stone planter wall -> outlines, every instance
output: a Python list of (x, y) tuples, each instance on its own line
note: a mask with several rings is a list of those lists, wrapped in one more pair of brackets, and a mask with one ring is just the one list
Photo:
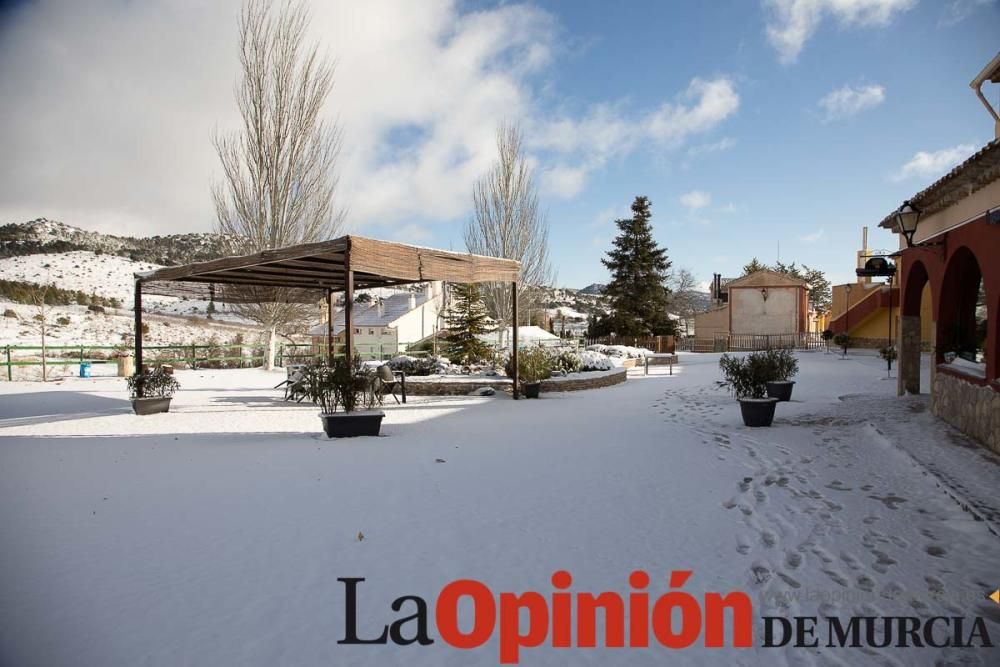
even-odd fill
[[(512, 381), (505, 377), (473, 378), (456, 377), (443, 380), (435, 377), (419, 377), (408, 377), (406, 381), (408, 395), (428, 395), (445, 396), (466, 395), (476, 389), (489, 386), (497, 391), (512, 393)], [(542, 382), (540, 392), (576, 391), (610, 386), (624, 382), (627, 378), (627, 370), (623, 368), (615, 368), (607, 371), (597, 371), (570, 375), (565, 377), (550, 378)]]
[(931, 394), (931, 409), (932, 413), (985, 445), (994, 452), (1000, 454), (1000, 392), (988, 386), (978, 385), (943, 371), (935, 374)]

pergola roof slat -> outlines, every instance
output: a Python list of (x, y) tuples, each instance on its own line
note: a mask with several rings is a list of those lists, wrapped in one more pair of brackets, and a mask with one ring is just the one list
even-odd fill
[(165, 284), (178, 282), (297, 288), (345, 290), (348, 267), (353, 272), (356, 288), (369, 288), (435, 280), (466, 283), (481, 282), (513, 282), (517, 280), (519, 265), (517, 261), (433, 249), (354, 236), (347, 236), (336, 239), (266, 251), (250, 255), (224, 258), (135, 274), (148, 293), (175, 294), (185, 291)]

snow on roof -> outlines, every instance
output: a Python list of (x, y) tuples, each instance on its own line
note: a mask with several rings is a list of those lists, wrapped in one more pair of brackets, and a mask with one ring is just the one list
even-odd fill
[[(553, 334), (537, 326), (518, 326), (518, 339), (520, 344), (535, 342), (542, 342), (555, 340), (559, 340), (559, 336)], [(483, 340), (495, 344), (499, 342), (499, 332), (495, 331), (479, 337)], [(512, 334), (512, 327), (507, 327), (504, 331), (503, 337), (504, 341), (510, 341)]]
[[(398, 293), (382, 298), (380, 304), (378, 299), (368, 304), (354, 303), (353, 322), (355, 327), (391, 326), (395, 321), (411, 311), (410, 300), (412, 295), (415, 303), (414, 308), (418, 308), (429, 300), (426, 291), (416, 293)], [(345, 316), (342, 309), (334, 315), (334, 335), (338, 334), (345, 329)], [(310, 335), (321, 336), (327, 334), (327, 324), (323, 322), (316, 325), (310, 329)]]

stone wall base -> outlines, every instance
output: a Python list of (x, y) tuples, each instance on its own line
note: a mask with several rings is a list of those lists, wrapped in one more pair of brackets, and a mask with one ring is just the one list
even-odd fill
[(971, 383), (942, 371), (937, 373), (932, 384), (931, 399), (931, 410), (933, 414), (980, 442), (996, 453), (1000, 454), (1000, 393), (992, 388)]
[[(494, 391), (512, 393), (512, 384), (509, 378), (504, 377), (460, 379), (444, 381), (434, 381), (430, 379), (423, 379), (419, 377), (407, 378), (407, 394), (412, 395), (430, 395), (445, 396), (466, 395), (480, 387), (492, 387)], [(605, 387), (623, 383), (627, 378), (627, 370), (623, 368), (615, 368), (608, 371), (585, 373), (586, 377), (577, 378), (572, 374), (568, 376), (548, 379), (543, 381), (540, 388), (541, 392), (575, 391)]]

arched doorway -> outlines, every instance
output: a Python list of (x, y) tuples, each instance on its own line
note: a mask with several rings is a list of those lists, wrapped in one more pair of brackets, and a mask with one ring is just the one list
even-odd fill
[(937, 362), (956, 363), (964, 367), (966, 371), (986, 377), (987, 337), (988, 320), (987, 297), (980, 266), (973, 252), (963, 245), (953, 253), (946, 266), (941, 291), (941, 299), (937, 320)]
[(925, 265), (919, 260), (906, 260), (905, 255), (903, 265), (905, 277), (902, 287), (901, 309), (899, 327), (899, 340), (898, 393), (919, 394), (921, 389), (921, 368), (922, 332), (928, 325), (922, 321), (927, 311), (924, 303), (925, 293), (929, 296), (929, 278)]

